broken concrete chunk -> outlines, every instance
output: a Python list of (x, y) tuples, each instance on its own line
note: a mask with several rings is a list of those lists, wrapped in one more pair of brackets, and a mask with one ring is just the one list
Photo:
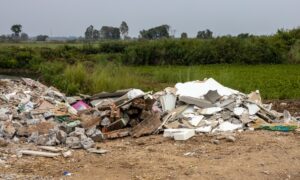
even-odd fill
[(89, 149), (93, 147), (94, 147), (95, 143), (94, 142), (91, 138), (87, 137), (85, 138), (81, 138), (80, 143), (84, 149)]
[(212, 128), (211, 126), (201, 126), (203, 127), (199, 127), (195, 129), (195, 132), (198, 133), (207, 133), (211, 132)]
[(69, 151), (62, 152), (63, 157), (67, 158), (72, 156), (72, 154), (73, 154), (71, 150), (67, 150)]
[(6, 121), (0, 124), (0, 136), (1, 134), (5, 137), (10, 139), (13, 138), (13, 137), (16, 132), (16, 131), (15, 127), (14, 127), (12, 122), (8, 121)]
[(86, 135), (91, 138), (93, 138), (91, 139), (95, 142), (100, 142), (104, 140), (104, 137), (101, 131), (94, 126), (94, 127), (91, 128), (86, 131)]
[(69, 148), (78, 149), (82, 147), (82, 145), (80, 141), (79, 137), (74, 137), (74, 136), (72, 137), (67, 137), (66, 140), (66, 144)]
[(56, 136), (56, 137), (60, 143), (65, 144), (67, 136), (67, 135), (64, 131), (61, 130), (57, 131)]
[(211, 102), (204, 99), (197, 98), (186, 96), (181, 96), (180, 95), (179, 100), (186, 103), (187, 104), (195, 105), (201, 108), (203, 108), (214, 107), (214, 106)]
[(213, 90), (209, 90), (207, 94), (203, 96), (205, 97), (204, 98), (212, 103), (214, 103), (222, 97), (222, 96), (219, 95), (217, 91), (218, 90), (211, 91)]

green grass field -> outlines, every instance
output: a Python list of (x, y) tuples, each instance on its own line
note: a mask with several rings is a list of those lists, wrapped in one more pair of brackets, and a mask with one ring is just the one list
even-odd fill
[[(193, 66), (189, 67), (185, 66), (141, 66), (135, 67), (129, 66), (103, 65), (99, 65), (87, 70), (82, 64), (66, 67), (61, 67), (64, 74), (60, 75), (59, 74), (51, 76), (52, 81), (49, 84), (56, 86), (62, 90), (70, 94), (75, 94), (79, 92), (92, 94), (102, 91), (112, 91), (131, 87), (140, 88), (146, 91), (154, 90), (155, 91), (161, 90), (168, 86), (173, 86), (178, 82), (182, 82), (196, 80), (202, 80), (211, 77), (215, 79), (224, 85), (246, 93), (259, 89), (264, 99), (300, 99), (300, 65), (209, 65)], [(53, 67), (47, 67), (51, 69)]]

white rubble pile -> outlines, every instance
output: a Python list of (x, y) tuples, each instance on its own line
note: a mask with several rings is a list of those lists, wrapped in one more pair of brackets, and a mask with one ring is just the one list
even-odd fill
[[(214, 134), (228, 132), (250, 130), (254, 129), (255, 124), (261, 125), (262, 124), (287, 122), (293, 119), (294, 123), (296, 119), (291, 117), (288, 111), (283, 114), (270, 109), (271, 105), (262, 104), (261, 97), (258, 91), (253, 92), (248, 95), (232, 89), (225, 87), (210, 77), (209, 79), (202, 81), (195, 81), (183, 83), (177, 83), (173, 91), (178, 99), (175, 104), (172, 96), (168, 96), (164, 95), (165, 98), (160, 98), (160, 102), (162, 106), (163, 111), (166, 111), (168, 115), (163, 118), (163, 126), (165, 129), (164, 137), (174, 137), (174, 139), (186, 140), (188, 137), (192, 137), (191, 133), (187, 129), (195, 132), (196, 133), (209, 133)], [(185, 138), (176, 138), (179, 132), (186, 135)], [(163, 107), (175, 107), (173, 109)], [(157, 94), (163, 94), (161, 91)], [(169, 94), (166, 91), (165, 94)]]

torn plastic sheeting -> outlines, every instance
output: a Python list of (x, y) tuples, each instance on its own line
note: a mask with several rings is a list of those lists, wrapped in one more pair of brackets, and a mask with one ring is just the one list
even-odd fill
[(212, 78), (209, 78), (208, 80), (201, 82), (202, 81), (197, 81), (182, 83), (177, 83), (175, 86), (177, 90), (176, 94), (182, 96), (188, 96), (198, 98), (203, 96), (207, 94), (210, 90), (212, 91), (217, 90), (218, 94), (221, 96), (228, 96), (230, 95), (239, 93), (238, 91), (225, 87), (216, 81)]
[(86, 103), (81, 100), (72, 105), (72, 107), (78, 111), (80, 111), (85, 110), (90, 108), (90, 106), (86, 104)]
[(288, 132), (296, 130), (299, 127), (295, 125), (262, 125), (258, 128), (256, 129), (260, 129), (274, 131)]

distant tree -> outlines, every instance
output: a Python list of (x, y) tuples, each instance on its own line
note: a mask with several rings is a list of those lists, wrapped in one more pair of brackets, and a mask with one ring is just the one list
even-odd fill
[(95, 40), (99, 40), (100, 38), (100, 31), (95, 29), (94, 28), (92, 35), (92, 39)]
[(239, 38), (248, 38), (249, 37), (249, 33), (241, 33), (236, 36)]
[(115, 40), (120, 39), (120, 29), (115, 27), (106, 26), (102, 26), (101, 30), (100, 31), (100, 38), (103, 39), (113, 39)]
[(94, 36), (93, 38), (94, 27), (91, 25), (86, 29), (85, 34), (85, 39), (88, 40), (93, 40)]
[(159, 26), (152, 28), (148, 30), (144, 30), (140, 31), (140, 37), (146, 39), (153, 39), (168, 38), (170, 37), (169, 32), (170, 26), (168, 25), (163, 25)]
[(204, 39), (209, 39), (213, 37), (213, 32), (208, 29), (207, 29), (203, 31), (198, 31), (197, 36), (197, 38)]
[(45, 40), (49, 37), (46, 35), (39, 35), (36, 37), (36, 41), (47, 41)]
[(24, 33), (21, 33), (21, 35), (20, 39), (23, 41), (27, 41), (29, 38), (28, 34)]
[(22, 25), (18, 24), (13, 25), (11, 26), (11, 30), (14, 34), (12, 35), (15, 37), (19, 37), (20, 32), (21, 34), (22, 29)]
[(181, 39), (185, 39), (189, 37), (188, 36), (186, 32), (183, 32), (181, 35)]
[(124, 39), (126, 39), (124, 38), (128, 36), (129, 28), (126, 22), (124, 21), (122, 21), (122, 22), (119, 29), (120, 29), (120, 33), (122, 34)]
[(10, 38), (5, 35), (0, 35), (0, 41), (3, 42), (8, 40)]

